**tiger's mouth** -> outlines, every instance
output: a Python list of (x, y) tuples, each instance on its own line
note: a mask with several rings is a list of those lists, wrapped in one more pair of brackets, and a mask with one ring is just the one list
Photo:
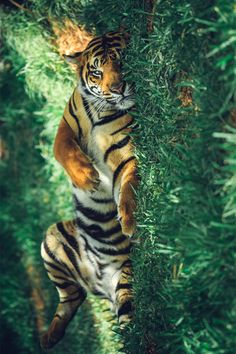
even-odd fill
[(132, 85), (126, 84), (123, 93), (113, 95), (113, 97), (107, 99), (107, 102), (112, 105), (113, 105), (113, 108), (124, 110), (129, 109), (134, 106), (135, 103), (134, 98), (134, 94)]
[(134, 101), (134, 96), (132, 94), (128, 94), (130, 95), (120, 97), (114, 104), (115, 108), (119, 109), (120, 110), (124, 110), (129, 109), (134, 106), (135, 102)]

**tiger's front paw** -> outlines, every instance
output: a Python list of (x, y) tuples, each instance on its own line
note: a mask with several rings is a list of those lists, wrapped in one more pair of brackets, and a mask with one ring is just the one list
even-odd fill
[(74, 185), (75, 185), (79, 188), (90, 191), (95, 191), (98, 187), (100, 182), (99, 177), (99, 175), (97, 171), (89, 161), (78, 160), (74, 159), (73, 161), (68, 162), (67, 167), (67, 171)]
[(132, 236), (134, 233), (136, 229), (136, 222), (134, 216), (135, 202), (132, 200), (121, 200), (118, 209), (118, 214), (121, 225), (122, 230), (123, 234), (127, 235), (128, 236)]

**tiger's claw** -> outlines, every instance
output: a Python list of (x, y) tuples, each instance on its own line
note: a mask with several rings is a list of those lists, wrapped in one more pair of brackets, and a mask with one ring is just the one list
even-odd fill
[(101, 181), (98, 177), (94, 182), (93, 180), (93, 187), (90, 191), (91, 194), (95, 194), (93, 193), (97, 192), (98, 189)]

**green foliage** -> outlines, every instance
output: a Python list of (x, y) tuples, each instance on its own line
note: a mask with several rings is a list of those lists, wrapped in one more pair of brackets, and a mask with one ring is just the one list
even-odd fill
[[(137, 108), (136, 119), (139, 125), (136, 135), (138, 156), (140, 164), (141, 185), (138, 192), (139, 202), (138, 220), (140, 225), (139, 232), (142, 242), (136, 247), (133, 257), (135, 276), (134, 286), (136, 295), (136, 320), (132, 335), (127, 337), (127, 350), (131, 353), (143, 353), (147, 347), (154, 348), (159, 353), (230, 353), (235, 350), (235, 340), (234, 324), (235, 320), (234, 280), (235, 258), (235, 222), (225, 217), (225, 208), (229, 207), (232, 214), (235, 209), (235, 200), (233, 195), (235, 176), (234, 156), (232, 152), (235, 148), (235, 129), (228, 135), (227, 143), (222, 146), (213, 135), (215, 131), (222, 131), (229, 120), (229, 113), (233, 106), (233, 95), (235, 88), (235, 62), (226, 63), (235, 53), (234, 32), (232, 26), (236, 18), (232, 5), (219, 2), (214, 4), (200, 1), (194, 2), (184, 1), (179, 4), (169, 1), (160, 1), (155, 16), (154, 31), (145, 42), (142, 50), (137, 44), (137, 38), (133, 39), (127, 61), (136, 85), (137, 99)], [(180, 86), (193, 88), (193, 107), (182, 107), (177, 99)], [(186, 78), (181, 83), (178, 79), (179, 72)], [(225, 42), (232, 44), (226, 50)], [(224, 133), (220, 137), (226, 138), (228, 134)], [(225, 63), (224, 68), (218, 63)]]
[[(38, 246), (42, 231), (49, 223), (70, 214), (71, 204), (68, 186), (51, 153), (54, 136), (64, 105), (74, 81), (69, 69), (60, 59), (51, 43), (50, 18), (56, 18), (61, 22), (68, 17), (86, 25), (89, 29), (100, 33), (115, 29), (123, 22), (132, 36), (125, 60), (126, 78), (136, 84), (136, 110), (134, 114), (137, 126), (133, 134), (135, 140), (141, 180), (138, 192), (138, 242), (133, 250), (135, 304), (136, 312), (134, 323), (125, 333), (125, 353), (177, 353), (226, 354), (235, 352), (236, 342), (235, 324), (236, 310), (235, 296), (236, 172), (236, 139), (235, 118), (230, 120), (230, 113), (235, 105), (236, 69), (236, 4), (229, 0), (204, 1), (200, 0), (158, 1), (153, 19), (154, 29), (152, 33), (146, 32), (147, 12), (143, 1), (96, 0), (70, 1), (33, 0), (24, 3), (34, 14), (10, 10), (4, 13), (3, 24), (5, 46), (11, 49), (5, 54), (6, 62), (10, 61), (19, 77), (11, 76), (8, 87), (14, 83), (14, 93), (19, 85), (24, 85), (33, 102), (21, 94), (8, 97), (9, 103), (5, 105), (2, 114), (4, 125), (15, 163), (5, 168), (4, 189), (4, 202), (14, 190), (13, 197), (3, 204), (2, 218), (7, 226), (4, 241), (10, 234), (14, 242), (5, 253), (10, 255), (20, 248), (19, 258), (23, 251), (24, 257), (33, 257), (35, 264), (39, 261)], [(97, 319), (94, 326), (89, 307), (81, 315), (83, 320), (75, 319), (70, 332), (58, 349), (58, 353), (66, 349), (68, 342), (72, 343), (72, 352), (106, 354), (118, 351), (118, 346), (110, 345), (113, 340), (119, 341), (119, 334), (112, 338), (105, 322), (99, 320), (101, 312), (99, 302), (92, 300), (92, 311)], [(6, 278), (8, 264), (11, 269), (12, 280), (4, 293), (4, 304), (8, 306), (3, 319), (10, 331), (17, 333), (18, 348), (23, 348), (22, 352), (37, 352), (32, 343), (35, 335), (29, 316), (25, 316), (22, 325), (17, 322), (16, 316), (30, 311), (29, 303), (22, 299), (28, 290), (20, 288), (14, 264), (5, 259)], [(183, 105), (181, 100), (186, 89), (191, 90), (192, 104)], [(14, 313), (14, 297), (8, 296), (10, 289), (23, 300)], [(22, 158), (25, 162), (23, 170), (14, 175), (16, 160), (18, 172)], [(17, 131), (24, 131), (19, 141)], [(22, 278), (26, 266), (22, 263)], [(29, 169), (34, 177), (29, 177)], [(32, 235), (35, 229), (38, 236)], [(26, 121), (29, 132), (25, 130)], [(45, 160), (40, 157), (39, 150)]]
[[(39, 206), (35, 200), (45, 197), (46, 191), (41, 192), (36, 186), (43, 183), (42, 173), (38, 170), (43, 165), (43, 161), (39, 154), (33, 152), (39, 131), (38, 127), (32, 119), (34, 112), (39, 106), (26, 100), (22, 85), (16, 78), (10, 63), (2, 63), (1, 84), (1, 102), (5, 102), (1, 109), (1, 139), (3, 139), (6, 157), (1, 166), (1, 207), (0, 212), (2, 224), (1, 233), (2, 246), (1, 261), (1, 308), (2, 328), (1, 332), (3, 352), (14, 353), (35, 353), (37, 347), (35, 338), (34, 317), (29, 315), (33, 312), (29, 283), (26, 271), (30, 259), (34, 259), (37, 268), (39, 256), (39, 231), (43, 232), (43, 224), (40, 225)], [(47, 212), (48, 207), (43, 203), (43, 209)], [(47, 221), (44, 217), (40, 221)]]

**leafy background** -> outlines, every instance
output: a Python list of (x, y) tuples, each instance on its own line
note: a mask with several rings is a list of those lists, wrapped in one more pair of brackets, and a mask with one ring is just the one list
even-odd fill
[[(234, 353), (236, 346), (235, 264), (236, 260), (236, 121), (235, 98), (236, 76), (236, 2), (228, 0), (183, 0), (179, 1), (103, 0), (31, 0), (18, 2), (21, 8), (8, 1), (2, 3), (0, 11), (1, 30), (0, 93), (0, 118), (1, 138), (0, 142), (1, 194), (0, 218), (1, 222), (1, 354), (42, 353), (37, 338), (50, 321), (57, 302), (57, 295), (46, 276), (40, 257), (40, 243), (47, 227), (58, 220), (71, 218), (73, 214), (70, 188), (64, 173), (53, 157), (52, 148), (54, 138), (65, 104), (76, 82), (73, 73), (59, 56), (54, 40), (52, 20), (61, 24), (68, 18), (98, 34), (116, 29), (123, 23), (132, 36), (124, 61), (127, 80), (134, 82), (136, 89), (136, 110), (134, 114), (137, 125), (134, 134), (141, 181), (137, 194), (139, 207), (137, 213), (138, 229), (135, 237), (138, 241), (132, 255), (134, 267), (134, 286), (136, 313), (134, 322), (122, 338), (115, 322), (110, 318), (106, 304), (90, 296), (70, 325), (64, 340), (51, 352), (75, 354), (152, 353), (218, 353)], [(155, 4), (150, 18), (150, 3)], [(148, 18), (153, 28), (147, 26)]]

